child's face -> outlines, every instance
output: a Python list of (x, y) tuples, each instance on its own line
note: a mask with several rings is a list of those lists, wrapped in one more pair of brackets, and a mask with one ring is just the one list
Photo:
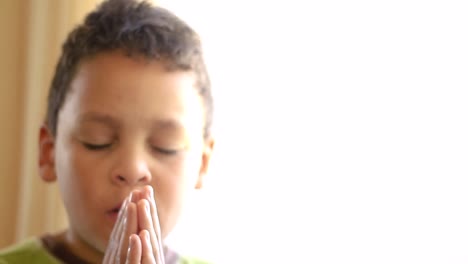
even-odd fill
[(71, 235), (100, 251), (104, 251), (117, 214), (116, 210), (131, 191), (148, 184), (153, 186), (163, 235), (167, 235), (176, 223), (186, 196), (190, 189), (201, 187), (201, 178), (207, 170), (213, 141), (203, 139), (204, 111), (202, 101), (195, 87), (195, 78), (192, 72), (175, 71), (170, 73), (164, 69), (160, 62), (129, 58), (117, 52), (102, 54), (82, 62), (71, 84), (71, 89), (60, 112), (56, 137), (52, 138), (44, 128), (41, 132), (41, 153), (40, 164), (42, 178), (50, 182), (57, 179), (69, 218)]

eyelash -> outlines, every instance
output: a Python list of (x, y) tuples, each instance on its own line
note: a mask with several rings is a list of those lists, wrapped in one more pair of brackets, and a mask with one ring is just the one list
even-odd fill
[[(111, 144), (105, 144), (99, 145), (87, 143), (82, 142), (85, 147), (86, 148), (90, 150), (95, 151), (103, 150), (111, 146)], [(156, 147), (152, 147), (152, 151), (153, 150), (162, 154), (170, 156), (171, 155), (176, 155), (179, 151), (180, 150), (167, 149)]]
[(87, 149), (95, 151), (100, 150), (102, 150), (106, 148), (111, 146), (111, 144), (107, 144), (97, 145), (88, 143), (84, 143), (83, 141), (83, 144)]
[(153, 150), (162, 154), (170, 156), (171, 155), (175, 155), (180, 151), (178, 150), (167, 149), (156, 147), (152, 147)]

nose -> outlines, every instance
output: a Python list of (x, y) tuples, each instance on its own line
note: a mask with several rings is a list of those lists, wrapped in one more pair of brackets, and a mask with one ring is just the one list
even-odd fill
[(131, 154), (128, 152), (121, 154), (118, 159), (115, 160), (114, 166), (111, 173), (112, 182), (117, 185), (124, 186), (130, 186), (145, 185), (151, 182), (152, 176), (150, 171), (148, 162), (143, 154), (139, 154), (135, 152)]

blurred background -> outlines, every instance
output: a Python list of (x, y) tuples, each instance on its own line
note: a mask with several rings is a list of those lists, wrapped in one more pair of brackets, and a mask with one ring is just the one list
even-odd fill
[(1, 127), (0, 170), (2, 174), (0, 181), (0, 191), (1, 195), (0, 208), (1, 215), (0, 236), (0, 248), (30, 236), (62, 229), (66, 226), (66, 217), (59, 198), (56, 186), (44, 184), (38, 176), (38, 162), (37, 158), (38, 144), (38, 129), (44, 119), (46, 98), (55, 65), (59, 55), (61, 45), (68, 32), (83, 18), (84, 14), (92, 9), (98, 1), (83, 1), (41, 0), (37, 1), (19, 0), (1, 0), (0, 5), (0, 30), (2, 34), (0, 44), (0, 85)]
[[(189, 23), (201, 34), (213, 83), (216, 103), (215, 118), (216, 152), (206, 188), (197, 194), (169, 242), (180, 251), (209, 258), (218, 263), (468, 263), (468, 72), (468, 10), (464, 1), (335, 1), (218, 1), (160, 0), (157, 4), (167, 7)], [(46, 94), (61, 44), (69, 30), (100, 1), (94, 0), (0, 0), (0, 215), (0, 248), (30, 236), (62, 229), (67, 222), (55, 185), (42, 184), (37, 176), (37, 145), (38, 129), (44, 115)]]

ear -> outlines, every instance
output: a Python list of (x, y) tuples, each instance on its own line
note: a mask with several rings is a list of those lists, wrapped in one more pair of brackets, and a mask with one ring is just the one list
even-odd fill
[(55, 165), (54, 153), (55, 141), (50, 131), (45, 124), (41, 126), (39, 136), (39, 162), (40, 176), (44, 181), (49, 182), (53, 182), (56, 180)]
[(203, 186), (204, 177), (206, 176), (209, 167), (214, 145), (214, 138), (210, 138), (204, 141), (204, 147), (202, 155), (202, 162), (199, 173), (197, 182), (195, 188), (200, 190)]

